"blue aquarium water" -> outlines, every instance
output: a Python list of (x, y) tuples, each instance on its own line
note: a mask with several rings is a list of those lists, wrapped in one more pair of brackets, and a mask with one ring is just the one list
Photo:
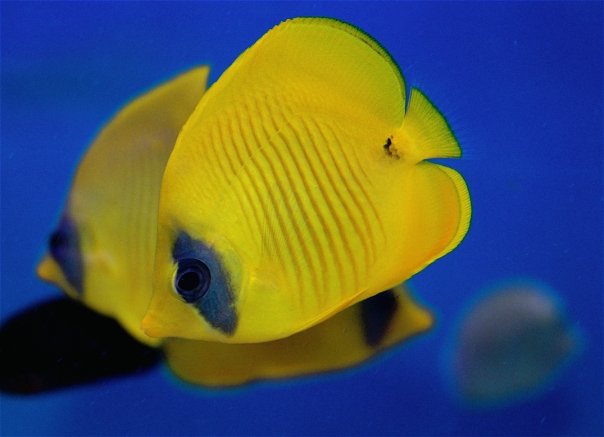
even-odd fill
[[(5, 2), (1, 4), (2, 70), (2, 247), (1, 320), (60, 292), (36, 279), (34, 270), (61, 209), (77, 163), (97, 131), (120, 106), (136, 94), (196, 64), (210, 63), (212, 82), (246, 48), (282, 19), (299, 16), (329, 16), (353, 23), (377, 39), (401, 66), (408, 84), (420, 87), (443, 110), (462, 145), (464, 158), (449, 164), (464, 174), (474, 203), (470, 232), (458, 248), (417, 275), (412, 281), (418, 296), (438, 317), (433, 330), (358, 368), (336, 374), (257, 384), (238, 390), (203, 390), (177, 382), (163, 366), (142, 374), (32, 396), (0, 395), (0, 435), (557, 435), (603, 435), (603, 261), (602, 257), (603, 95), (603, 4), (599, 2), (215, 2)], [(582, 336), (581, 352), (549, 383), (531, 396), (495, 407), (475, 408), (460, 400), (450, 376), (451, 342), (467, 309), (485, 289), (520, 277), (543, 283), (556, 290), (566, 309), (566, 316)]]

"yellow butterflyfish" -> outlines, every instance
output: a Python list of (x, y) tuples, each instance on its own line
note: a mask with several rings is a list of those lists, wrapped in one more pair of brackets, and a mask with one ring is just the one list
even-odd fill
[(143, 329), (151, 337), (169, 337), (230, 343), (250, 343), (277, 340), (305, 330), (356, 304), (404, 281), (456, 247), (467, 233), (471, 214), (469, 193), (461, 175), (451, 168), (428, 161), (432, 158), (459, 158), (461, 150), (445, 119), (420, 90), (412, 88), (407, 102), (404, 80), (395, 62), (374, 39), (351, 25), (329, 18), (296, 18), (279, 24), (243, 53), (207, 91), (180, 133), (167, 164), (161, 185), (152, 300), (143, 321)]

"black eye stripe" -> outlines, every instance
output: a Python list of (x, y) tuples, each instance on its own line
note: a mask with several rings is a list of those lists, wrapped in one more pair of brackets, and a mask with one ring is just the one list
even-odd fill
[(78, 230), (75, 224), (68, 215), (64, 215), (61, 219), (56, 229), (51, 235), (49, 239), (48, 244), (50, 254), (59, 265), (68, 282), (73, 286), (75, 290), (81, 294), (83, 291), (83, 285), (84, 267), (81, 254), (80, 241)]
[(172, 249), (172, 257), (178, 268), (174, 277), (173, 286), (175, 290), (184, 301), (194, 306), (202, 317), (214, 328), (219, 330), (228, 335), (232, 335), (236, 329), (238, 321), (235, 305), (235, 298), (228, 273), (224, 269), (219, 256), (213, 249), (202, 241), (191, 238), (186, 232), (180, 232)]
[(51, 234), (49, 244), (51, 250), (57, 250), (67, 244), (68, 244), (68, 239), (67, 235), (59, 230), (57, 230)]

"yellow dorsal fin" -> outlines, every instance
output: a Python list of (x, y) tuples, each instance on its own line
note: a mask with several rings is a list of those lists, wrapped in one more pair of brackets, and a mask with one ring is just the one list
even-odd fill
[[(308, 104), (316, 106), (318, 100), (321, 110), (325, 110), (331, 104), (340, 105), (343, 99), (351, 104), (344, 112), (359, 111), (365, 118), (369, 114), (382, 122), (386, 121), (393, 126), (399, 126), (404, 113), (405, 84), (398, 67), (387, 52), (370, 36), (350, 24), (327, 18), (296, 18), (285, 21), (268, 32), (255, 44), (241, 55), (224, 73), (208, 92), (205, 101), (204, 113), (213, 113), (237, 100), (242, 90), (252, 89), (290, 93), (294, 92), (305, 99), (309, 98)], [(276, 63), (275, 59), (284, 59), (284, 54), (287, 61)], [(200, 118), (200, 110), (192, 118)], [(343, 108), (335, 108), (340, 114)], [(328, 100), (320, 96), (329, 96)]]

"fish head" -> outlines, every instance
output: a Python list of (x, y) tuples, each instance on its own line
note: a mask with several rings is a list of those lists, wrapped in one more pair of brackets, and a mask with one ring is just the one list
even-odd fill
[[(295, 312), (287, 293), (282, 293), (285, 287), (280, 269), (269, 267), (266, 258), (252, 255), (250, 240), (228, 238), (224, 235), (200, 232), (194, 227), (161, 223), (158, 234), (153, 285), (153, 298), (141, 325), (146, 334), (152, 337), (173, 337), (229, 343), (245, 343), (271, 340), (284, 337), (292, 333)], [(234, 236), (242, 234), (233, 231)]]
[(70, 215), (66, 213), (62, 217), (55, 229), (51, 234), (48, 243), (48, 248), (47, 252), (38, 265), (36, 271), (39, 278), (46, 282), (52, 283), (57, 285), (69, 296), (73, 298), (77, 298), (81, 295), (83, 286), (83, 269), (82, 254), (79, 234), (78, 229)]

